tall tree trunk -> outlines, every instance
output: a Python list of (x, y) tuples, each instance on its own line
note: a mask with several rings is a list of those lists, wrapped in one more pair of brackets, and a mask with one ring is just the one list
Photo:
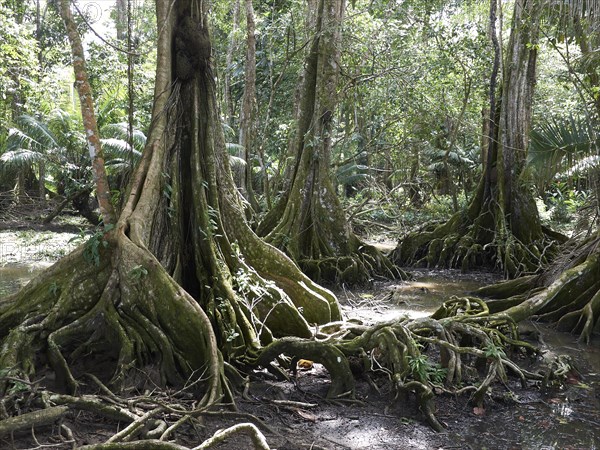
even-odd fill
[(129, 2), (130, 0), (116, 0), (115, 5), (115, 25), (117, 33), (117, 39), (123, 41), (127, 39), (128, 29), (128, 18)]
[(59, 7), (60, 13), (65, 25), (72, 53), (75, 76), (75, 85), (79, 96), (84, 128), (88, 146), (98, 201), (104, 224), (115, 224), (116, 218), (110, 196), (110, 190), (105, 170), (103, 153), (94, 108), (93, 97), (87, 74), (85, 59), (82, 43), (70, 7), (69, 0), (61, 0)]
[(234, 104), (231, 93), (231, 74), (233, 63), (233, 55), (235, 51), (236, 43), (236, 35), (239, 27), (240, 5), (240, 0), (234, 0), (232, 5), (233, 9), (233, 17), (232, 30), (230, 34), (226, 56), (226, 64), (224, 78), (224, 82), (223, 103), (225, 107), (225, 115), (227, 123), (231, 126), (233, 126), (234, 111)]
[[(43, 49), (41, 45), (42, 27), (42, 20), (40, 0), (36, 0), (36, 39), (38, 43), (38, 51), (37, 55), (38, 61), (38, 73), (37, 80), (40, 84), (43, 71)], [(45, 185), (45, 161), (38, 161), (38, 194), (40, 198), (40, 201), (45, 202), (45, 196), (46, 192)]]
[[(498, 143), (497, 167), (499, 171), (499, 181), (504, 209), (509, 227), (516, 238), (526, 243), (539, 239), (542, 235), (541, 228), (531, 193), (527, 192), (518, 185), (525, 165), (532, 118), (533, 94), (536, 81), (537, 54), (540, 19), (543, 0), (522, 0), (515, 3), (513, 30), (511, 34), (504, 66), (502, 97), (500, 111), (500, 121), (498, 127)], [(527, 209), (533, 206), (534, 213)]]
[(240, 120), (240, 135), (239, 140), (244, 152), (242, 156), (246, 163), (243, 177), (242, 188), (246, 198), (254, 210), (258, 212), (259, 206), (254, 193), (252, 182), (253, 157), (256, 134), (257, 101), (256, 100), (256, 47), (255, 24), (253, 4), (253, 0), (245, 0), (247, 32), (246, 47), (245, 76), (244, 92), (242, 102)]
[(537, 43), (542, 2), (538, 0), (519, 0), (515, 2), (511, 34), (503, 65), (504, 69), (501, 88), (501, 101), (496, 105), (495, 81), (500, 65), (500, 43), (495, 32), (496, 14), (496, 0), (491, 0), (490, 14), (493, 42), (496, 55), (493, 67), (490, 94), (489, 137), (483, 176), (466, 212), (459, 212), (443, 225), (428, 227), (424, 231), (408, 235), (400, 242), (392, 254), (393, 260), (399, 264), (460, 267), (465, 270), (483, 265), (493, 268), (501, 268), (508, 277), (538, 271), (553, 253), (544, 241), (546, 237), (542, 229), (532, 193), (520, 183), (526, 157), (535, 83), (537, 52)]
[(320, 0), (315, 11), (316, 17), (315, 33), (306, 59), (293, 144), (297, 159), (291, 175), (292, 184), (280, 203), (266, 218), (259, 228), (259, 233), (265, 234), (268, 241), (285, 250), (313, 279), (334, 282), (364, 282), (376, 275), (401, 276), (400, 272), (395, 268), (374, 248), (363, 244), (350, 229), (331, 180), (330, 168), (332, 139), (334, 131), (334, 116), (337, 104), (337, 86), (341, 40), (341, 28), (345, 5), (344, 0)]

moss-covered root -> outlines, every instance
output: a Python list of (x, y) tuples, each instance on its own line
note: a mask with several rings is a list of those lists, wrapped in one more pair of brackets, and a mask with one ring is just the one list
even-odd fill
[(315, 282), (319, 283), (355, 285), (368, 284), (376, 280), (406, 280), (411, 277), (399, 267), (393, 264), (382, 252), (372, 245), (360, 243), (356, 245), (355, 252), (347, 256), (326, 257), (318, 259), (303, 259), (298, 261), (299, 267)]
[(400, 266), (411, 266), (457, 268), (466, 271), (487, 267), (493, 270), (502, 270), (508, 278), (514, 278), (524, 274), (535, 273), (550, 262), (557, 252), (553, 236), (544, 234), (541, 227), (537, 236), (526, 233), (521, 240), (512, 232), (502, 212), (497, 210), (493, 215), (487, 210), (471, 217), (472, 204), (469, 211), (460, 211), (445, 223), (427, 225), (422, 229), (404, 236), (390, 255), (391, 262)]
[[(162, 382), (179, 384), (193, 376), (203, 375), (206, 382), (201, 385), (204, 393), (203, 403), (211, 404), (227, 392), (222, 371), (222, 359), (211, 322), (198, 303), (175, 282), (149, 252), (135, 245), (122, 234), (121, 239), (108, 238), (112, 243), (101, 257), (98, 266), (84, 258), (82, 250), (66, 258), (32, 282), (11, 301), (11, 306), (0, 315), (1, 330), (0, 369), (9, 369), (18, 377), (29, 379), (46, 360), (55, 371), (57, 383), (69, 392), (74, 392), (78, 386), (70, 366), (91, 351), (101, 355), (114, 362), (114, 371), (110, 384), (117, 389), (122, 386), (129, 370), (146, 365), (158, 365)], [(9, 387), (3, 382), (2, 391)]]
[(418, 400), (420, 410), (424, 415), (428, 423), (435, 432), (442, 432), (445, 428), (435, 415), (434, 394), (431, 388), (425, 384), (417, 381), (411, 381), (405, 384), (397, 384), (397, 389), (402, 390), (411, 390), (415, 392)]
[(280, 354), (312, 360), (322, 364), (329, 372), (331, 379), (331, 384), (327, 394), (327, 398), (333, 399), (341, 397), (354, 396), (354, 379), (346, 357), (342, 351), (332, 344), (310, 340), (306, 340), (289, 337), (280, 339), (265, 347), (256, 361), (256, 364), (261, 366), (266, 367)]
[(589, 343), (600, 314), (600, 290), (597, 290), (589, 302), (587, 302), (583, 308), (567, 313), (558, 320), (557, 324), (557, 328), (561, 330), (568, 331), (579, 334), (581, 340), (587, 343)]
[[(516, 322), (535, 316), (544, 321), (557, 323), (559, 329), (580, 334), (581, 340), (588, 341), (600, 315), (600, 255), (596, 252), (589, 254), (585, 259), (577, 258), (578, 263), (571, 267), (561, 272), (552, 280), (544, 281), (546, 277), (530, 277), (522, 280), (518, 279), (485, 288), (477, 291), (497, 298), (486, 302), (491, 315), (490, 319), (501, 318), (507, 318)], [(540, 280), (549, 284), (537, 285)]]
[(505, 299), (509, 297), (526, 293), (536, 288), (536, 283), (540, 276), (532, 275), (525, 276), (482, 287), (473, 292), (474, 295), (493, 299)]

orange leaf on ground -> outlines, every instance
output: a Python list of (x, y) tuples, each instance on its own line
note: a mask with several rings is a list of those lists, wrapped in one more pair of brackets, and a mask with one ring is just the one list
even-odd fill
[(302, 369), (307, 370), (311, 369), (313, 366), (313, 361), (308, 360), (304, 359), (300, 359), (297, 364), (298, 368)]

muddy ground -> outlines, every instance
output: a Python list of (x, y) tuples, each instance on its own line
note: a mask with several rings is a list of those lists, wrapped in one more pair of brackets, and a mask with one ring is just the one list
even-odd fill
[[(318, 364), (299, 370), (287, 380), (276, 380), (267, 372), (253, 373), (247, 395), (236, 398), (237, 413), (228, 408), (216, 408), (193, 427), (184, 427), (177, 436), (177, 442), (193, 447), (212, 435), (217, 430), (239, 422), (254, 421), (264, 433), (272, 449), (288, 450), (317, 449), (339, 450), (348, 449), (595, 449), (600, 446), (600, 343), (597, 338), (588, 346), (581, 346), (572, 336), (555, 332), (539, 324), (528, 324), (547, 358), (554, 353), (568, 353), (574, 360), (582, 376), (563, 388), (543, 389), (533, 384), (524, 389), (516, 382), (506, 386), (496, 386), (487, 400), (484, 411), (474, 409), (467, 396), (456, 397), (441, 395), (436, 399), (437, 416), (447, 427), (443, 433), (435, 433), (427, 426), (412, 395), (396, 397), (385, 374), (359, 375), (357, 379), (356, 399), (332, 402), (325, 399), (329, 383), (328, 373)], [(393, 318), (401, 313), (416, 317), (428, 314), (449, 295), (462, 293), (493, 280), (495, 275), (484, 274), (466, 275), (450, 271), (416, 271), (414, 282), (378, 284), (368, 289), (337, 292), (347, 316), (368, 322)], [(17, 242), (0, 263), (0, 296), (4, 295), (1, 284), (14, 280), (9, 289), (14, 290), (35, 272), (76, 242), (68, 241), (79, 233), (72, 229), (59, 233), (24, 233), (28, 230), (7, 231), (0, 233), (0, 247)], [(63, 421), (73, 433), (75, 443), (62, 436), (58, 424), (0, 438), (0, 449), (73, 448), (90, 443), (103, 442), (124, 425), (80, 411)], [(239, 436), (216, 448), (231, 450), (252, 449), (249, 438)], [(46, 251), (49, 247), (63, 249), (58, 254)]]

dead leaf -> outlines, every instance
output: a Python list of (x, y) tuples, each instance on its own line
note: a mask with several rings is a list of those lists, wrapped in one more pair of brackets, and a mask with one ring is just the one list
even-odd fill
[(312, 362), (314, 361), (304, 359), (300, 359), (297, 364), (298, 368), (305, 370), (309, 370), (312, 369), (314, 363)]
[(546, 429), (550, 428), (551, 424), (552, 423), (548, 420), (543, 420), (538, 422), (538, 426), (540, 426), (542, 428)]
[(485, 408), (481, 407), (474, 407), (473, 409), (473, 413), (476, 415), (481, 416), (485, 415)]
[(313, 422), (315, 422), (317, 421), (317, 417), (315, 415), (305, 411), (301, 410), (296, 410), (296, 411), (298, 414), (299, 415), (306, 420)]

